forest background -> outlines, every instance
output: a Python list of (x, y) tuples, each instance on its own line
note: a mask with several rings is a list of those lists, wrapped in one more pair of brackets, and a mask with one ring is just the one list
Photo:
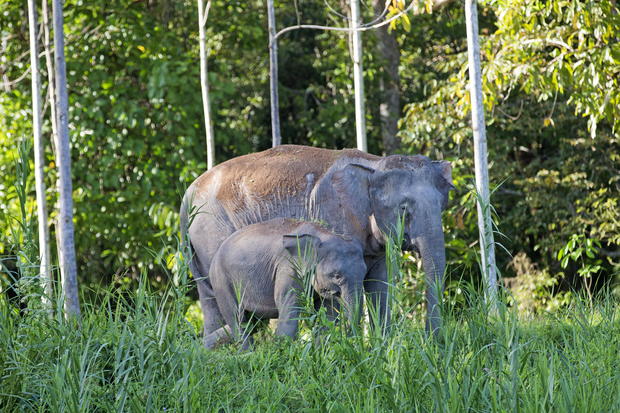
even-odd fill
[[(619, 131), (620, 121), (620, 14), (615, 1), (523, 0), (479, 1), (481, 44), (490, 169), (497, 233), (499, 270), (524, 308), (545, 311), (565, 304), (584, 281), (617, 289), (620, 282), (620, 174)], [(174, 269), (178, 247), (178, 207), (186, 186), (207, 168), (200, 88), (196, 7), (193, 1), (138, 1), (66, 0), (65, 24), (78, 274), (84, 292), (112, 283), (129, 287), (145, 272), (155, 287), (163, 287), (171, 280), (165, 266)], [(447, 293), (455, 301), (461, 300), (461, 282), (479, 283), (473, 161), (469, 110), (465, 18), (460, 0), (430, 13), (422, 0), (416, 12), (389, 30), (363, 33), (368, 152), (419, 154), (452, 162), (456, 188), (444, 217), (450, 280)], [(210, 94), (214, 124), (217, 162), (271, 147), (267, 14), (263, 1), (215, 1), (207, 23)], [(279, 38), (280, 108), (283, 142), (332, 148), (355, 147), (352, 65), (347, 35), (330, 32), (296, 30)], [(0, 0), (0, 217), (0, 253), (5, 270), (20, 268), (34, 253), (23, 245), (36, 228), (33, 165), (19, 163), (20, 153), (31, 160), (32, 123), (26, 3), (21, 1)], [(297, 1), (275, 1), (278, 28), (304, 23), (346, 26), (346, 20), (333, 11), (347, 9), (338, 1)], [(55, 205), (56, 170), (49, 140), (51, 125), (46, 122), (48, 205)], [(363, 6), (364, 20), (371, 21), (376, 12), (370, 3)], [(407, 285), (417, 288), (414, 264)], [(10, 282), (5, 272), (1, 283)]]

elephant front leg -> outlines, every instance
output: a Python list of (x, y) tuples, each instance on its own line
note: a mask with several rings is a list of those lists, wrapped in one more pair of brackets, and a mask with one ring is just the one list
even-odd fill
[(297, 335), (299, 320), (301, 305), (301, 303), (298, 297), (298, 293), (293, 282), (278, 287), (275, 296), (275, 301), (278, 308), (278, 323), (276, 331), (276, 335), (281, 336), (286, 336), (295, 339)]
[(221, 345), (230, 343), (232, 340), (232, 332), (230, 326), (226, 325), (209, 334), (205, 336), (203, 342), (204, 346), (208, 349), (212, 349), (216, 347)]
[(279, 336), (286, 336), (292, 339), (295, 339), (297, 334), (298, 328), (298, 324), (299, 310), (295, 309), (287, 309), (284, 315), (278, 319), (278, 325), (275, 334)]
[(279, 312), (278, 323), (276, 331), (276, 335), (281, 336), (286, 336), (292, 339), (296, 338), (298, 330), (300, 311), (298, 300), (292, 298), (279, 308)]
[[(241, 343), (243, 349), (247, 349), (251, 345), (252, 341), (250, 336), (252, 331), (251, 328), (247, 328), (243, 325), (246, 320), (246, 314), (241, 304), (237, 300), (237, 295), (234, 288), (231, 285), (230, 288), (218, 292), (217, 304), (226, 323), (226, 326), (207, 336), (211, 339), (216, 339), (226, 331), (227, 327), (231, 337), (236, 341)], [(205, 346), (207, 344), (205, 339)]]
[(367, 296), (368, 310), (372, 328), (376, 328), (378, 323), (385, 332), (390, 325), (390, 313), (388, 291), (387, 269), (384, 255), (366, 260), (368, 271), (364, 281), (364, 290)]

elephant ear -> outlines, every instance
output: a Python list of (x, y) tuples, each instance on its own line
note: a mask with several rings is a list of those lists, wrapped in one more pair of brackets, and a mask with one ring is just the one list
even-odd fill
[(366, 166), (361, 164), (356, 163), (352, 163), (348, 165), (344, 169), (350, 168), (354, 170), (356, 169), (359, 170), (366, 172), (371, 173), (371, 174), (375, 172), (375, 169), (371, 167)]
[(433, 164), (438, 171), (440, 175), (448, 186), (448, 190), (453, 190), (455, 187), (452, 178), (452, 167), (450, 161), (433, 161)]
[(309, 234), (284, 234), (282, 240), (283, 246), (293, 257), (302, 256), (306, 255), (311, 249), (316, 249), (320, 246), (321, 242), (319, 238), (313, 235)]
[(342, 191), (348, 192), (349, 187), (357, 184), (360, 179), (367, 180), (370, 175), (375, 173), (375, 169), (356, 163), (347, 164), (344, 168), (333, 173), (332, 178), (331, 176), (332, 183)]
[(433, 165), (439, 173), (438, 181), (436, 184), (442, 194), (442, 210), (445, 210), (447, 208), (449, 199), (449, 191), (455, 189), (452, 178), (452, 168), (450, 162), (446, 161), (433, 161)]
[(379, 173), (374, 168), (355, 163), (347, 164), (344, 168), (333, 173), (330, 179), (339, 203), (339, 209), (342, 210), (347, 204), (350, 209), (364, 208), (363, 201), (367, 202), (368, 196), (369, 178)]
[(371, 199), (385, 205), (389, 202), (390, 186), (393, 182), (397, 181), (403, 183), (407, 181), (398, 179), (403, 177), (400, 175), (408, 173), (397, 170), (389, 170), (387, 171), (379, 171), (371, 176), (369, 180), (369, 195)]

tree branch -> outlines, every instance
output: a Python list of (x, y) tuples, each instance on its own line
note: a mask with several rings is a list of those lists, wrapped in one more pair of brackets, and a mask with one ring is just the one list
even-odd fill
[(599, 251), (601, 254), (607, 257), (614, 258), (620, 257), (620, 251), (611, 251), (601, 248), (600, 247)]
[(438, 11), (450, 4), (454, 2), (454, 0), (434, 0), (434, 5), (433, 3), (432, 10), (434, 11)]
[(30, 66), (26, 68), (26, 69), (19, 77), (13, 80), (9, 80), (4, 82), (0, 84), (1, 87), (5, 88), (9, 88), (25, 79), (26, 77), (30, 72)]
[(208, 0), (202, 12), (202, 17), (199, 22), (201, 28), (205, 26), (208, 19), (208, 15), (210, 10), (211, 4), (211, 0)]
[(526, 40), (522, 43), (525, 44), (530, 44), (540, 42), (544, 43), (561, 48), (564, 48), (572, 52), (575, 50), (566, 43), (560, 40), (556, 39), (540, 39), (536, 38), (538, 39), (532, 39)]
[(282, 35), (293, 30), (306, 29), (319, 30), (343, 32), (347, 33), (362, 32), (378, 28), (386, 25), (399, 18), (410, 11), (417, 3), (415, 0), (410, 3), (408, 7), (394, 16), (377, 24), (371, 24), (367, 23), (356, 28), (350, 28), (315, 25), (307, 25), (309, 24), (290, 26), (283, 29), (276, 33), (272, 40), (273, 41), (277, 40)]
[[(350, 28), (327, 26), (307, 24), (298, 24), (294, 26), (290, 26), (281, 30), (275, 34), (273, 41), (277, 40), (282, 35), (293, 30), (306, 29), (317, 30), (334, 31), (347, 33), (362, 32), (378, 28), (386, 25), (399, 18), (413, 9), (418, 2), (413, 0), (410, 3), (405, 9), (388, 19), (378, 23), (377, 22), (383, 18), (387, 12), (390, 0), (386, 0), (386, 5), (384, 11), (375, 19), (367, 23), (361, 25), (356, 28)], [(432, 11), (438, 11), (454, 1), (455, 0), (434, 0)], [(418, 10), (413, 14), (420, 14)]]

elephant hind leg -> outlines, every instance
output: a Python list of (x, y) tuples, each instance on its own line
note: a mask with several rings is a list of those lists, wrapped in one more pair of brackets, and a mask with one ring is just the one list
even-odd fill
[(217, 303), (210, 283), (208, 279), (204, 278), (197, 280), (197, 285), (200, 303), (203, 315), (203, 329), (205, 338), (209, 334), (217, 330), (225, 325), (225, 323)]
[(205, 338), (210, 334), (222, 327), (226, 324), (215, 299), (214, 291), (208, 276), (209, 268), (208, 262), (206, 263), (200, 260), (196, 253), (189, 264), (196, 281), (200, 304), (203, 315), (203, 333)]

